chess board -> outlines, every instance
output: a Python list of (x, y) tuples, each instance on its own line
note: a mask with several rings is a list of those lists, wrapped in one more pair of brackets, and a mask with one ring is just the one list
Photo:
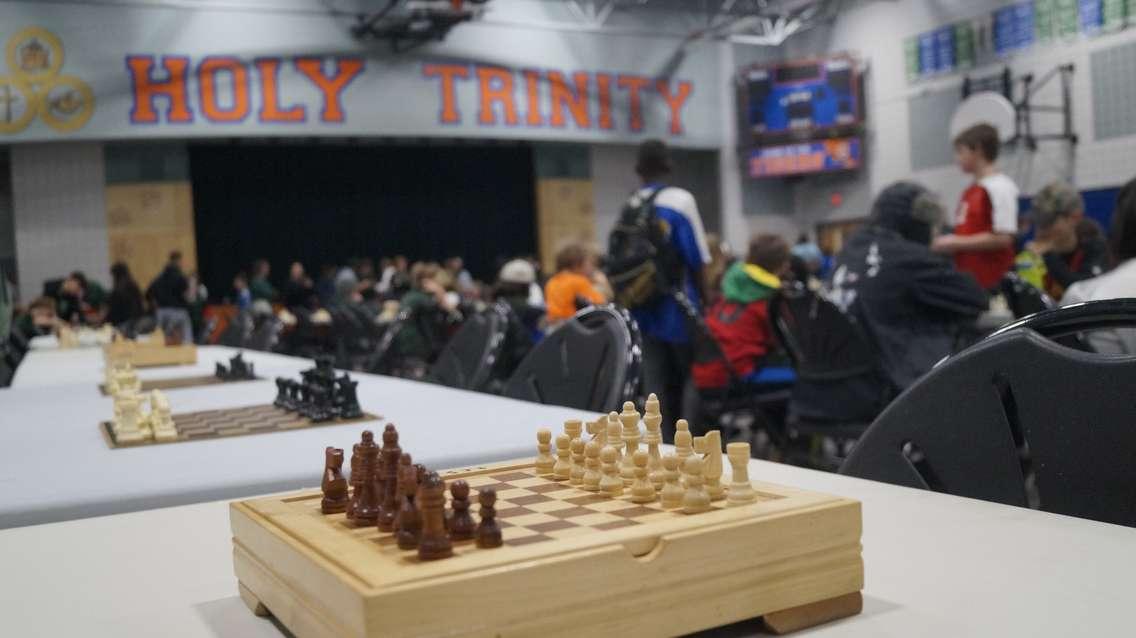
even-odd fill
[[(261, 378), (228, 380), (219, 378), (215, 375), (201, 375), (197, 376), (145, 380), (141, 380), (141, 392), (146, 393), (156, 389), (164, 391), (168, 390), (215, 385), (226, 383), (234, 383), (246, 381), (261, 380)], [(105, 384), (99, 384), (99, 390), (104, 396), (108, 395)]]
[(242, 598), (257, 613), (274, 615), (297, 636), (626, 636), (675, 635), (762, 616), (776, 630), (789, 630), (860, 612), (862, 580), (860, 504), (856, 501), (754, 481), (758, 502), (735, 507), (716, 501), (711, 511), (690, 515), (655, 504), (637, 505), (626, 496), (614, 499), (536, 474), (530, 461), (444, 472), (447, 482), (463, 477), (475, 491), (492, 485), (498, 492), (497, 511), (505, 545), (492, 549), (477, 548), (473, 541), (455, 542), (453, 558), (420, 562), (415, 551), (401, 551), (390, 534), (352, 526), (342, 514), (322, 515), (319, 490), (233, 503), (231, 508), (235, 569)]
[(166, 345), (159, 343), (124, 341), (116, 341), (103, 346), (104, 358), (107, 362), (114, 361), (129, 363), (135, 368), (167, 366), (193, 364), (197, 362), (197, 353), (195, 344)]
[(294, 412), (289, 412), (269, 404), (263, 404), (244, 407), (171, 414), (175, 428), (178, 432), (178, 439), (171, 441), (160, 441), (150, 440), (133, 443), (119, 443), (115, 438), (112, 424), (108, 421), (100, 422), (99, 427), (108, 446), (112, 449), (150, 445), (172, 444), (181, 442), (277, 432), (306, 428), (381, 420), (380, 416), (367, 413), (356, 419), (335, 419), (316, 423)]

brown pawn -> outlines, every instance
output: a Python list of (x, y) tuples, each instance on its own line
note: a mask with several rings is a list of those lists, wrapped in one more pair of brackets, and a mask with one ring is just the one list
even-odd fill
[[(420, 485), (424, 482), (426, 477), (429, 472), (428, 468), (422, 464), (418, 463), (418, 464), (413, 465), (417, 472), (416, 480), (418, 485)], [(411, 495), (411, 500), (414, 500), (416, 497), (416, 493)]]
[(345, 512), (349, 502), (347, 481), (342, 474), (342, 468), (344, 457), (344, 450), (328, 446), (325, 451), (325, 468), (321, 485), (323, 496), (321, 503), (321, 511), (325, 514), (333, 514)]
[(430, 472), (419, 486), (416, 498), (416, 502), (421, 514), (423, 526), (417, 556), (422, 560), (432, 560), (452, 557), (452, 544), (445, 530), (444, 523), (445, 497), (445, 483), (436, 472)]
[(495, 488), (489, 487), (478, 491), (480, 507), (480, 515), (481, 519), (476, 532), (476, 543), (479, 548), (494, 548), (499, 547), (503, 544), (502, 531), (496, 520), (496, 513), (495, 504), (497, 497)]
[(350, 478), (351, 496), (349, 499), (346, 511), (346, 518), (350, 521), (354, 519), (354, 508), (356, 495), (360, 494), (361, 490), (362, 473), (360, 467), (362, 455), (360, 451), (360, 443), (355, 443), (352, 448), (352, 453), (350, 461)]
[(383, 491), (377, 518), (377, 525), (380, 532), (395, 532), (394, 524), (399, 510), (398, 492), (397, 488), (399, 461), (402, 451), (398, 443), (398, 434), (394, 425), (388, 424), (383, 431), (382, 466), (383, 473), (382, 477)]
[(378, 516), (379, 498), (375, 491), (375, 485), (373, 481), (366, 478), (373, 476), (373, 468), (377, 462), (379, 447), (374, 443), (372, 431), (367, 430), (362, 433), (362, 440), (359, 445), (360, 461), (361, 487), (356, 491), (356, 495), (353, 499), (353, 521), (357, 526), (374, 525)]
[(449, 522), (449, 533), (451, 540), (456, 541), (473, 539), (476, 529), (476, 525), (469, 511), (470, 505), (469, 495), (470, 489), (468, 483), (463, 480), (457, 480), (450, 486), (452, 512)]
[(406, 550), (417, 548), (420, 540), (422, 523), (420, 514), (412, 498), (418, 487), (418, 475), (416, 467), (411, 465), (411, 456), (405, 452), (400, 459), (399, 469), (398, 488), (400, 495), (400, 507), (396, 524), (397, 529), (396, 536), (399, 548)]

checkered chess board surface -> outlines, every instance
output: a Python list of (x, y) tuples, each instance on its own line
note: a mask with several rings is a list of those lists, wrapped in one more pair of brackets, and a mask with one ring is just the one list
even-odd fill
[[(165, 391), (175, 389), (216, 385), (224, 383), (234, 383), (252, 380), (260, 380), (259, 376), (255, 379), (223, 380), (214, 375), (201, 375), (200, 376), (169, 378), (163, 379), (145, 380), (141, 381), (141, 392), (145, 393), (156, 389)], [(99, 389), (103, 396), (108, 395), (105, 384), (100, 384)]]
[[(636, 526), (676, 517), (699, 516), (682, 514), (681, 509), (664, 509), (658, 500), (647, 504), (637, 504), (630, 501), (628, 489), (622, 497), (612, 498), (597, 492), (586, 491), (565, 481), (558, 481), (538, 475), (532, 467), (481, 475), (452, 477), (443, 475), (447, 482), (447, 500), (449, 496), (448, 485), (457, 478), (464, 478), (471, 487), (471, 515), (479, 521), (476, 490), (492, 487), (497, 491), (497, 517), (506, 547), (516, 547)], [(399, 550), (393, 534), (379, 533), (375, 527), (355, 528), (346, 521), (343, 514), (327, 515), (342, 529), (359, 538), (372, 540), (389, 556), (408, 562), (418, 562), (415, 550)], [(454, 542), (454, 555), (459, 556), (470, 552), (499, 551), (478, 549), (473, 540)], [(309, 500), (308, 506), (314, 515), (319, 515), (319, 498)], [(713, 501), (711, 511), (726, 508), (726, 500)], [(775, 495), (759, 493), (759, 501), (781, 498)]]
[(178, 439), (173, 441), (146, 441), (135, 444), (123, 445), (115, 441), (111, 422), (102, 422), (100, 426), (108, 443), (112, 448), (159, 444), (267, 433), (305, 428), (380, 420), (381, 417), (368, 413), (357, 419), (336, 419), (323, 422), (315, 422), (294, 412), (289, 412), (270, 404), (264, 404), (245, 407), (172, 414), (175, 428), (178, 432)]

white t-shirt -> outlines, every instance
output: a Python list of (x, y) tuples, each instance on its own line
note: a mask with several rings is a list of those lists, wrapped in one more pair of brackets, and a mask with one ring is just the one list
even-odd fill
[(996, 173), (981, 179), (978, 183), (987, 193), (992, 205), (992, 222), (993, 232), (1016, 234), (1018, 230), (1018, 204), (1019, 190), (1014, 182), (1009, 177), (1002, 173)]
[[(1129, 259), (1111, 271), (1097, 277), (1077, 282), (1069, 287), (1062, 298), (1062, 305), (1066, 306), (1080, 302), (1126, 298), (1136, 298), (1136, 259)], [(1127, 354), (1136, 354), (1136, 329), (1128, 328), (1095, 331), (1087, 337), (1096, 352)]]

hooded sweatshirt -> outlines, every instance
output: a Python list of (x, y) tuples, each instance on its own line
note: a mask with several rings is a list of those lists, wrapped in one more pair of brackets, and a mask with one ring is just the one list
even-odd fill
[[(722, 286), (723, 298), (706, 312), (706, 326), (728, 361), (737, 378), (747, 377), (759, 368), (773, 338), (768, 318), (768, 301), (781, 286), (777, 276), (756, 265), (739, 262), (732, 265), (724, 275)], [(725, 361), (719, 359), (693, 364), (694, 383), (699, 389), (725, 388), (731, 379)]]

